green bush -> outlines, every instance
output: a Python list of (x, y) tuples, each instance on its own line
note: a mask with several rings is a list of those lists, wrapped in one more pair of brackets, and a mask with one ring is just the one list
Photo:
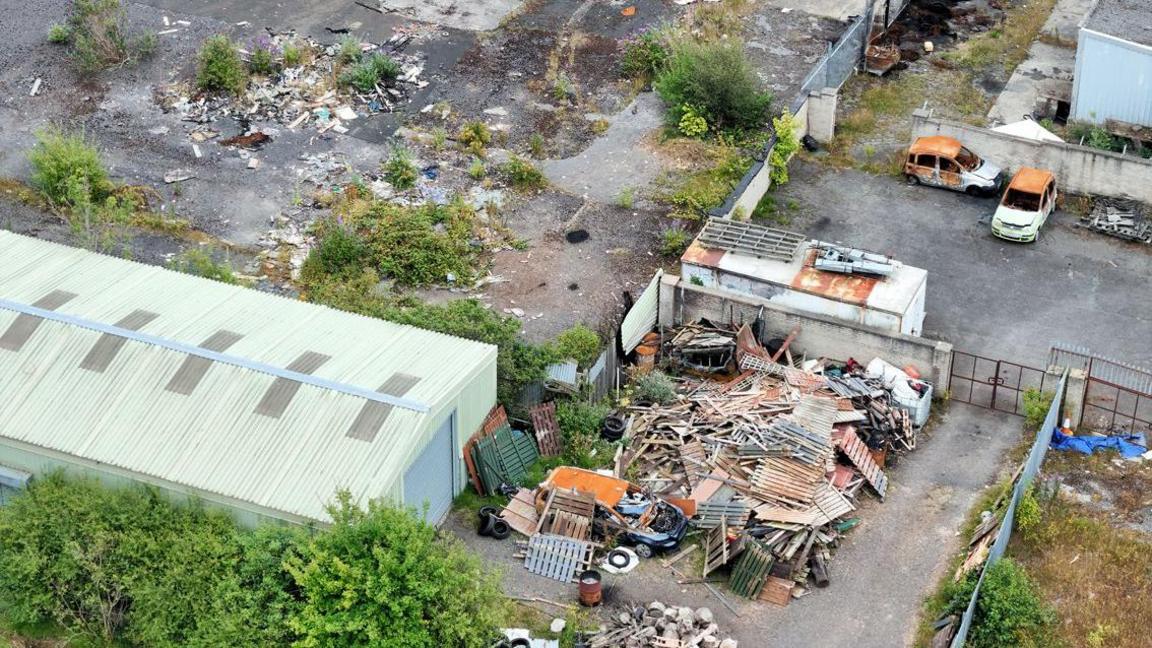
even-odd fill
[[(1006, 646), (1043, 646), (1052, 645), (1053, 630), (1056, 619), (1054, 611), (1042, 601), (1033, 583), (1022, 567), (1009, 558), (1003, 558), (988, 569), (977, 602), (974, 620), (965, 645), (971, 648), (1002, 648)], [(950, 609), (958, 614), (966, 608), (978, 578), (978, 571), (973, 571), (954, 591)]]
[(654, 370), (638, 375), (633, 381), (632, 386), (636, 400), (643, 402), (647, 402), (659, 404), (667, 404), (677, 400), (676, 386), (674, 381), (667, 375), (662, 372)]
[(463, 145), (467, 151), (480, 158), (484, 158), (487, 145), (491, 142), (492, 136), (490, 129), (483, 121), (472, 121), (465, 124), (462, 128), (457, 138), (461, 145)]
[(734, 149), (724, 148), (715, 152), (704, 170), (685, 176), (667, 192), (662, 195), (662, 199), (676, 207), (672, 214), (675, 217), (694, 220), (707, 215), (708, 211), (723, 204), (728, 195), (745, 174), (751, 164), (751, 160), (742, 156)]
[(600, 437), (603, 419), (612, 411), (606, 404), (589, 404), (579, 401), (561, 401), (556, 404), (556, 417), (564, 442), (563, 460), (566, 464), (589, 469), (600, 467), (611, 461), (613, 454), (612, 446)]
[(532, 156), (533, 157), (539, 159), (543, 157), (545, 152), (545, 139), (538, 133), (533, 133), (529, 140), (529, 150)]
[(71, 54), (74, 63), (82, 73), (93, 73), (110, 67), (134, 62), (151, 54), (156, 45), (156, 34), (148, 32), (129, 34), (125, 25), (126, 17), (119, 0), (73, 0), (67, 28), (68, 36), (72, 43)]
[(36, 132), (37, 143), (27, 155), (32, 168), (31, 183), (52, 202), (71, 207), (76, 205), (78, 188), (87, 195), (87, 201), (102, 201), (109, 196), (114, 188), (100, 155), (94, 144), (82, 134), (70, 134), (53, 129)]
[(417, 286), (446, 283), (450, 274), (459, 282), (470, 282), (476, 249), (471, 246), (473, 212), (471, 207), (458, 201), (449, 205), (440, 206), (429, 203), (419, 207), (409, 207), (386, 203), (376, 203), (358, 225), (377, 268), (386, 276), (402, 285)]
[(660, 235), (661, 239), (660, 250), (660, 254), (666, 257), (673, 258), (679, 258), (687, 249), (691, 241), (691, 237), (685, 229), (677, 227), (669, 227), (661, 231)]
[(286, 67), (294, 67), (299, 66), (302, 62), (303, 54), (301, 48), (294, 44), (286, 44), (283, 50), (283, 62)]
[(407, 149), (398, 146), (393, 149), (390, 157), (383, 167), (384, 178), (397, 189), (406, 190), (414, 187), (419, 176), (419, 170), (412, 161), (411, 156)]
[(499, 166), (499, 171), (508, 183), (515, 188), (521, 190), (537, 190), (547, 186), (547, 181), (542, 172), (531, 163), (517, 156), (512, 156), (509, 160)]
[(796, 119), (786, 110), (778, 117), (773, 119), (773, 125), (777, 138), (769, 159), (771, 182), (775, 185), (785, 184), (789, 181), (788, 166), (789, 159), (800, 148), (800, 143), (796, 133), (797, 124)]
[(678, 124), (678, 130), (685, 136), (691, 138), (701, 138), (708, 132), (708, 124), (706, 119), (690, 106), (681, 106), (681, 117)]
[(401, 67), (394, 59), (382, 54), (373, 54), (342, 73), (339, 80), (342, 86), (350, 86), (359, 91), (367, 93), (375, 91), (376, 85), (382, 82), (387, 83), (395, 81), (401, 73)]
[(71, 39), (71, 31), (65, 24), (56, 23), (51, 26), (48, 33), (48, 42), (56, 44), (65, 44)]
[(352, 36), (346, 36), (339, 42), (338, 59), (341, 63), (349, 64), (358, 62), (362, 59), (363, 52), (360, 40)]
[(222, 261), (216, 261), (211, 251), (197, 247), (190, 248), (169, 261), (168, 265), (169, 269), (184, 273), (202, 277), (229, 284), (238, 284), (239, 282), (230, 264), (226, 259)]
[(226, 35), (216, 35), (206, 40), (199, 51), (196, 84), (200, 90), (214, 92), (227, 92), (238, 95), (244, 91), (248, 80), (248, 74), (239, 53), (234, 45)]
[(647, 81), (652, 79), (663, 67), (669, 56), (668, 49), (655, 31), (647, 31), (639, 36), (626, 42), (620, 61), (620, 72), (625, 78), (641, 79)]
[(733, 41), (721, 41), (706, 43), (688, 41), (677, 45), (656, 78), (653, 86), (668, 107), (668, 122), (673, 125), (679, 125), (686, 106), (693, 106), (707, 122), (720, 130), (750, 130), (762, 128), (767, 119), (772, 100), (771, 95), (761, 90), (759, 80), (740, 43)]
[(600, 356), (602, 343), (599, 335), (594, 331), (580, 324), (578, 324), (558, 334), (554, 344), (554, 352), (558, 358), (576, 360), (580, 367), (587, 368)]
[(311, 249), (301, 269), (301, 277), (306, 282), (319, 282), (328, 277), (340, 277), (361, 272), (370, 263), (368, 246), (360, 235), (349, 228), (334, 223), (330, 223), (323, 227), (323, 232), (315, 245)]
[(468, 169), (468, 176), (475, 180), (480, 180), (484, 178), (486, 174), (486, 169), (483, 161), (479, 158), (474, 158)]
[(1036, 429), (1044, 423), (1049, 409), (1053, 400), (1054, 396), (1051, 392), (1041, 392), (1039, 389), (1031, 388), (1025, 390), (1022, 399), (1026, 425), (1031, 429)]
[(249, 71), (253, 74), (267, 76), (273, 74), (276, 70), (276, 63), (274, 59), (273, 54), (270, 50), (262, 47), (254, 47), (251, 52), (248, 65)]
[(435, 528), (403, 511), (370, 502), (366, 511), (353, 504), (346, 493), (329, 511), (334, 523), (323, 533), (315, 536), (297, 555), (285, 561), (303, 600), (302, 610), (290, 620), (291, 627), (300, 637), (297, 646), (374, 646), (382, 648), (417, 646), (489, 647), (504, 615), (503, 598), (497, 578), (483, 568), (479, 558), (467, 551), (460, 542), (446, 535), (438, 537)]
[(1025, 490), (1016, 507), (1014, 520), (1016, 529), (1027, 538), (1040, 528), (1042, 521), (1042, 509), (1036, 497), (1034, 485)]

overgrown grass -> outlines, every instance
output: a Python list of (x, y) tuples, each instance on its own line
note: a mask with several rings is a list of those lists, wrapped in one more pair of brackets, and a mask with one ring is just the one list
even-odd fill
[(150, 55), (155, 50), (157, 37), (153, 32), (129, 32), (126, 25), (126, 16), (119, 0), (73, 0), (67, 27), (64, 32), (54, 29), (50, 35), (54, 42), (70, 41), (72, 61), (82, 73), (92, 73), (112, 67), (134, 63)]
[(504, 179), (513, 187), (521, 191), (534, 190), (539, 190), (547, 186), (547, 180), (541, 171), (530, 162), (517, 156), (512, 156), (509, 160), (499, 166), (499, 170)]
[(980, 73), (998, 65), (1009, 73), (1027, 58), (1030, 47), (1039, 35), (1057, 0), (1032, 0), (1027, 3), (1012, 4), (1007, 10), (1003, 24), (998, 28), (974, 36), (960, 46), (952, 59), (961, 66)]
[(1152, 597), (1148, 596), (1149, 583), (1152, 578), (1152, 545), (1147, 536), (1131, 531), (1114, 528), (1094, 515), (1060, 497), (1043, 500), (1040, 522), (1032, 532), (1015, 534), (1008, 552), (1029, 571), (1045, 599), (1054, 605), (1061, 619), (1057, 632), (1067, 645), (1094, 648), (1134, 648), (1147, 646), (1147, 633), (1139, 630), (1152, 624)]
[(689, 171), (663, 179), (655, 199), (675, 207), (670, 215), (674, 218), (697, 220), (705, 216), (708, 211), (721, 205), (727, 196), (751, 166), (751, 160), (743, 156), (738, 149), (726, 146), (702, 144), (691, 149), (695, 157), (694, 164), (699, 170)]
[(168, 264), (169, 269), (233, 285), (240, 283), (227, 257), (217, 259), (212, 250), (197, 247), (190, 248), (172, 259)]
[(394, 59), (382, 54), (374, 54), (345, 70), (340, 76), (339, 81), (342, 86), (349, 86), (361, 92), (369, 93), (374, 91), (378, 84), (385, 84), (393, 82), (398, 78), (401, 72), (401, 67)]

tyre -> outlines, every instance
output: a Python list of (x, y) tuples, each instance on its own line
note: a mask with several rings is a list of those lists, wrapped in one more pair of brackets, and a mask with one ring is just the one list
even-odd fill
[(970, 196), (977, 197), (981, 197), (985, 195), (985, 191), (978, 187), (974, 186), (970, 186), (965, 189), (965, 193)]
[(919, 177), (914, 174), (906, 174), (905, 176), (908, 184), (914, 186), (922, 184)]
[(635, 545), (634, 550), (637, 555), (641, 558), (646, 559), (650, 559), (654, 554), (652, 547), (651, 546), (642, 543)]
[(496, 515), (499, 513), (499, 509), (496, 506), (487, 505), (480, 508), (478, 512), (478, 517), (481, 521), (490, 515)]
[(505, 539), (510, 535), (511, 531), (510, 525), (504, 520), (493, 516), (489, 519), (493, 520), (492, 526), (490, 534), (494, 539), (501, 540)]
[(608, 564), (615, 568), (620, 569), (627, 567), (631, 559), (626, 552), (619, 550), (614, 550), (608, 554), (607, 560)]
[(477, 534), (481, 536), (490, 536), (493, 532), (496, 522), (500, 518), (497, 518), (493, 515), (488, 515), (480, 519), (477, 529)]

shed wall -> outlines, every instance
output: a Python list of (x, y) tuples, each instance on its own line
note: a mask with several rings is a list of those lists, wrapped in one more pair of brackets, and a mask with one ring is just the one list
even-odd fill
[(1152, 127), (1152, 48), (1116, 38), (1087, 29), (1079, 31), (1071, 114), (1072, 119), (1101, 124), (1108, 119), (1139, 126)]

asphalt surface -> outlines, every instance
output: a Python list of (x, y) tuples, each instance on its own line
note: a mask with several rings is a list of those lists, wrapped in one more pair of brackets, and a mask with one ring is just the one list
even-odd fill
[(1152, 366), (1152, 290), (1147, 282), (1152, 273), (1152, 249), (1074, 228), (1077, 216), (1062, 210), (1049, 219), (1036, 244), (1015, 244), (992, 237), (988, 222), (997, 205), (994, 199), (978, 199), (942, 189), (907, 186), (902, 179), (848, 170), (836, 170), (802, 160), (793, 164), (790, 183), (777, 192), (777, 204), (798, 203), (798, 215), (788, 227), (813, 237), (880, 252), (928, 271), (925, 336), (950, 341), (958, 350), (1043, 368), (1052, 342), (1076, 344), (1137, 365)]

